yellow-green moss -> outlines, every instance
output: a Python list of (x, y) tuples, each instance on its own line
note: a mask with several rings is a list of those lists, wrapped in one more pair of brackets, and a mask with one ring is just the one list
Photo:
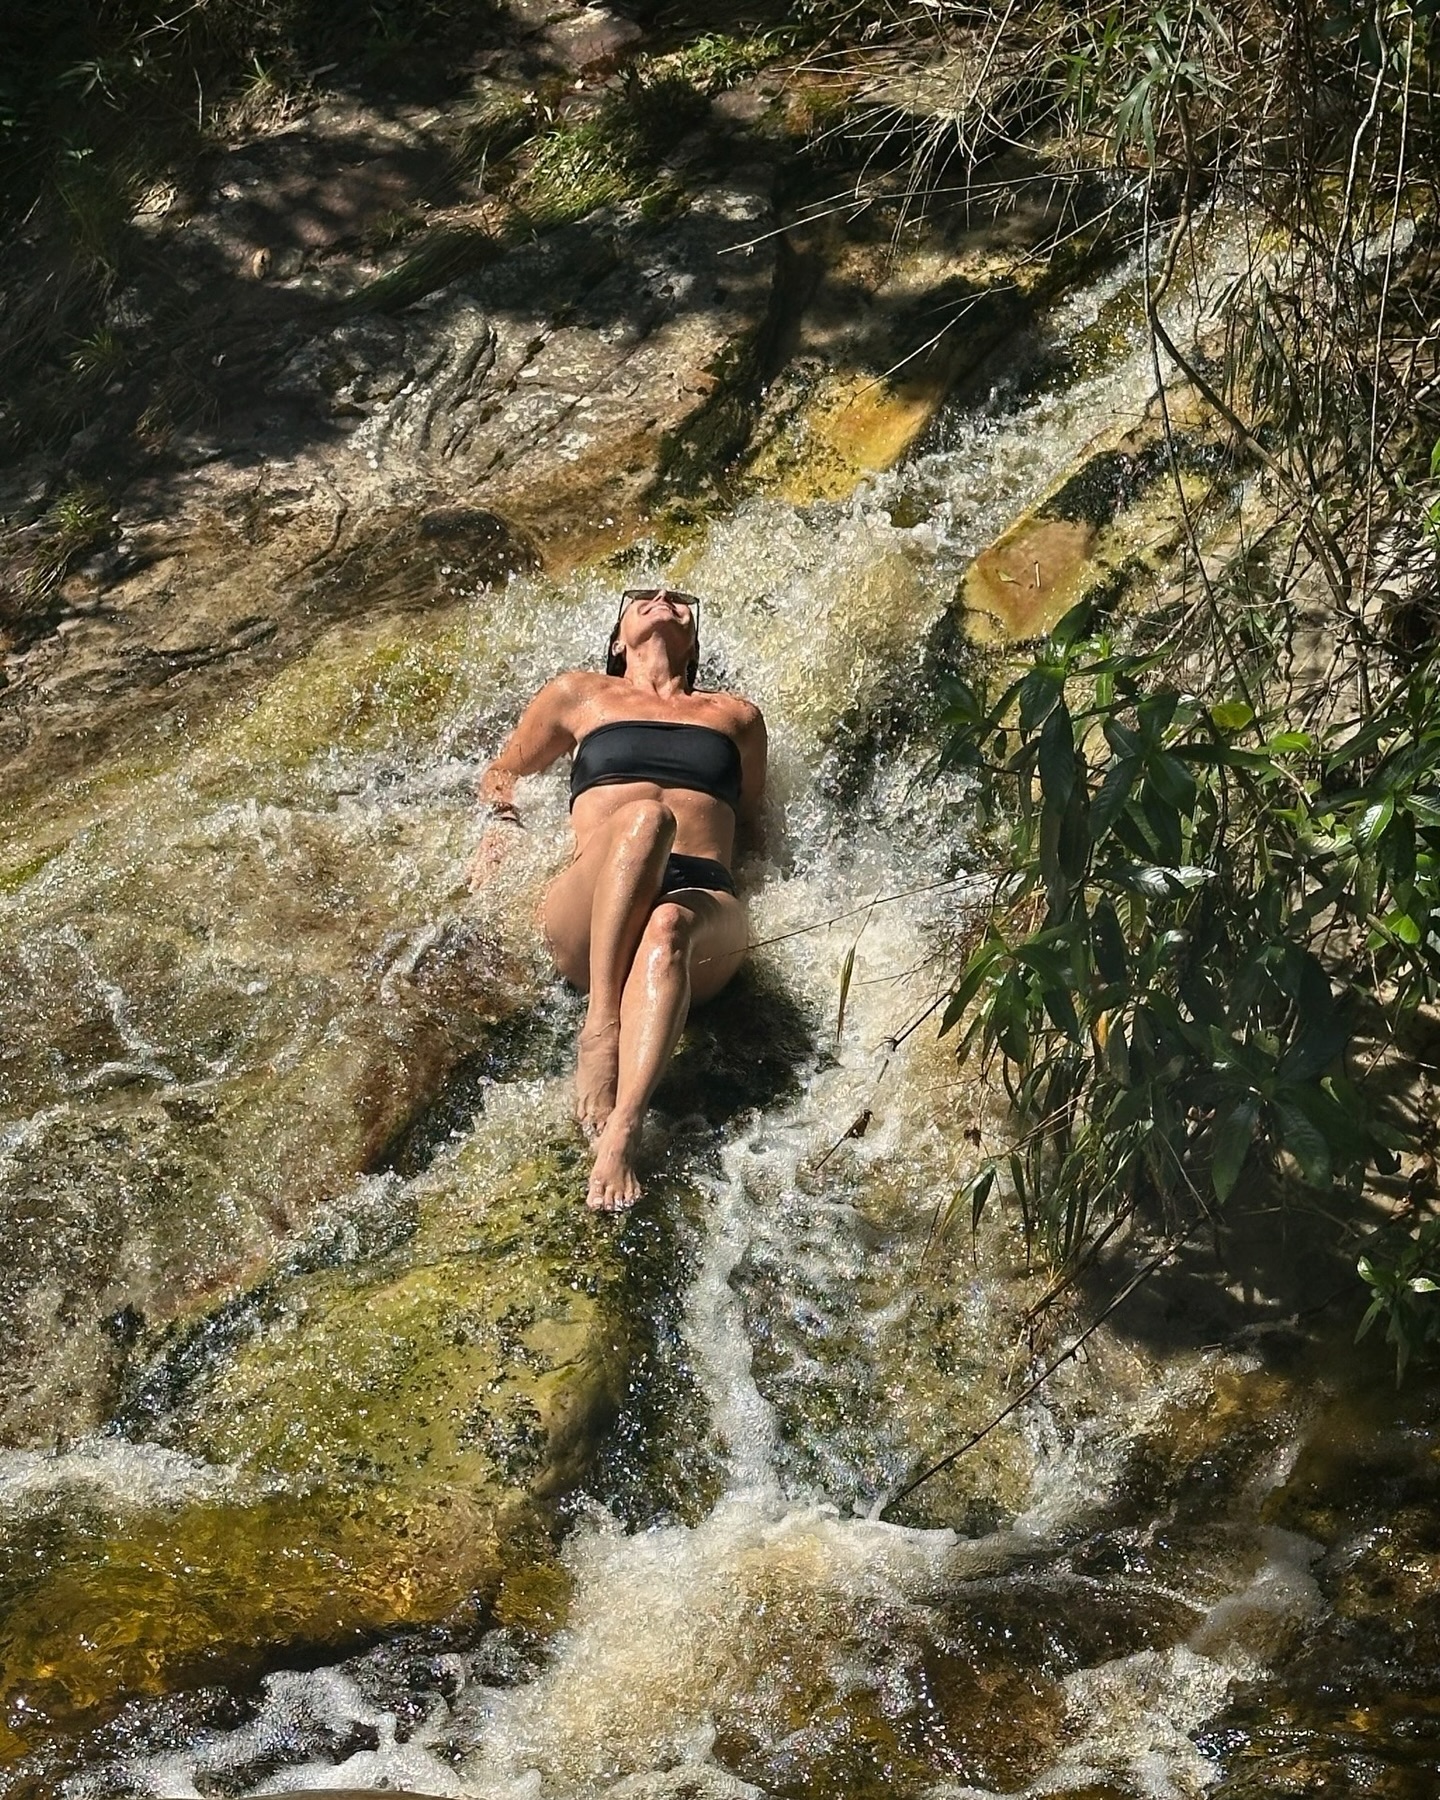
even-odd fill
[(331, 750), (346, 752), (392, 750), (430, 738), (438, 721), (453, 710), (461, 693), (467, 653), (474, 653), (475, 637), (472, 613), (458, 612), (439, 622), (428, 620), (422, 634), (413, 619), (391, 619), (374, 626), (334, 635), (274, 679), (246, 714), (219, 723), (197, 759), (200, 778), (224, 765), (294, 766)]
[(577, 1479), (624, 1390), (630, 1341), (617, 1225), (583, 1209), (579, 1152), (557, 1143), (515, 1168), (478, 1133), (472, 1146), (424, 1181), (414, 1240), (377, 1264), (303, 1272), (268, 1283), (246, 1328), (207, 1341), (205, 1320), (177, 1332), (169, 1349), (171, 1410), (157, 1425), (169, 1442), (230, 1469), (238, 1497), (109, 1517), (53, 1520), (40, 1578), (12, 1546), (0, 1654), (0, 1698), (20, 1738), (101, 1718), (130, 1694), (164, 1692), (200, 1679), (240, 1678), (300, 1646), (334, 1652), (401, 1624), (444, 1622), (493, 1597), (506, 1620), (543, 1632), (564, 1618), (568, 1581), (549, 1553), (537, 1505)]
[(796, 504), (846, 497), (866, 475), (891, 467), (911, 447), (945, 395), (943, 380), (895, 382), (859, 374), (830, 376), (820, 382), (784, 431), (767, 441), (748, 470), (758, 488)]
[(456, 1487), (413, 1487), (304, 1498), (276, 1494), (251, 1503), (204, 1504), (80, 1522), (49, 1547), (45, 1576), (8, 1598), (0, 1641), (0, 1682), (11, 1755), (59, 1730), (78, 1728), (109, 1716), (127, 1696), (162, 1693), (207, 1680), (253, 1678), (282, 1645), (344, 1651), (396, 1626), (456, 1618), (495, 1591), (502, 1566), (502, 1536), (522, 1531), (521, 1515)]

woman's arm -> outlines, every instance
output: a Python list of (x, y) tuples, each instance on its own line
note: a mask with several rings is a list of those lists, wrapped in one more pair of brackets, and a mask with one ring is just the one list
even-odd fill
[(476, 788), (480, 798), (493, 804), (513, 805), (513, 790), (517, 777), (541, 772), (573, 748), (576, 740), (573, 722), (578, 687), (585, 677), (573, 673), (554, 678), (527, 705), (517, 724), (479, 780)]
[(574, 719), (578, 686), (584, 675), (566, 674), (548, 683), (524, 710), (516, 726), (479, 778), (476, 796), (489, 808), (492, 821), (504, 829), (487, 828), (466, 871), (470, 888), (477, 889), (495, 872), (509, 847), (513, 831), (523, 825), (513, 796), (517, 778), (542, 771), (575, 747)]
[(737, 809), (737, 849), (747, 853), (758, 853), (761, 849), (762, 806), (767, 778), (768, 741), (765, 723), (759, 708), (747, 701), (739, 702), (740, 712), (736, 741), (740, 753), (742, 774), (740, 800)]

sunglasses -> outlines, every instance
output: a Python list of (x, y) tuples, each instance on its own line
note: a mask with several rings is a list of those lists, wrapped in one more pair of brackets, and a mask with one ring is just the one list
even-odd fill
[(620, 606), (607, 648), (606, 661), (606, 674), (615, 675), (623, 673), (625, 665), (625, 652), (616, 650), (615, 639), (626, 610), (633, 602), (663, 596), (688, 608), (691, 612), (693, 637), (690, 659), (687, 669), (687, 691), (693, 690), (698, 667), (700, 599), (693, 594), (661, 586), (623, 590)]
[(693, 610), (698, 609), (701, 603), (699, 597), (686, 592), (665, 587), (649, 587), (626, 590), (622, 593), (620, 610), (622, 615), (631, 603), (663, 596), (674, 601), (687, 606)]

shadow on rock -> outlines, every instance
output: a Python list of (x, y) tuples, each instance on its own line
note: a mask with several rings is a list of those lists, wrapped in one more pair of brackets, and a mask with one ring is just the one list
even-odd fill
[(799, 1092), (802, 1068), (815, 1056), (814, 1024), (795, 997), (784, 986), (773, 969), (762, 963), (751, 963), (716, 998), (695, 1014), (656, 1096), (656, 1107), (674, 1118), (700, 1117), (713, 1128), (728, 1125), (746, 1112), (773, 1109)]

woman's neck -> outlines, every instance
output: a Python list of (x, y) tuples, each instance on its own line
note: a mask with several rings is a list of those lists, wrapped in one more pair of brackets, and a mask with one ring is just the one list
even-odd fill
[(626, 664), (622, 679), (644, 693), (667, 699), (683, 695), (687, 692), (684, 670), (676, 670), (672, 663), (665, 643), (656, 637), (626, 650)]

